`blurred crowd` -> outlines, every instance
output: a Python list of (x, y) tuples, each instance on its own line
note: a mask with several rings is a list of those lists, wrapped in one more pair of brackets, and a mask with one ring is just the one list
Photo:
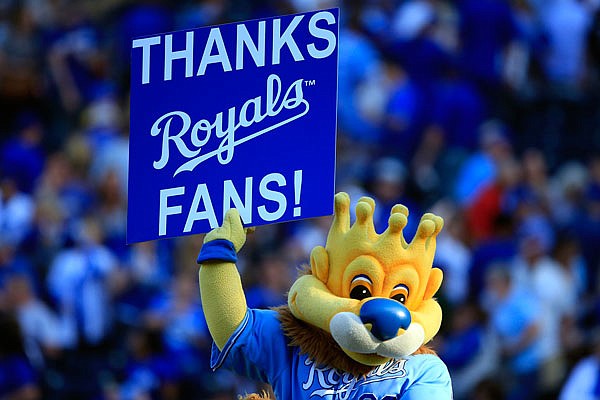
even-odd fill
[[(600, 399), (600, 133), (600, 2), (596, 0), (254, 0), (209, 0), (172, 2), (157, 0), (0, 0), (0, 399), (229, 399), (257, 387), (225, 371), (209, 371), (210, 342), (197, 287), (196, 255), (203, 238), (196, 236), (125, 246), (128, 142), (129, 51), (133, 37), (218, 23), (340, 6), (337, 190), (347, 191), (355, 202), (362, 194), (372, 196), (377, 204), (376, 228), (383, 232), (393, 203), (407, 204), (412, 214), (406, 233), (410, 237), (422, 213), (430, 210), (446, 218), (434, 264), (444, 270), (445, 280), (438, 296), (444, 310), (444, 324), (433, 344), (452, 374), (456, 399)], [(314, 246), (324, 244), (330, 220), (325, 218), (262, 227), (248, 240), (239, 264), (250, 307), (268, 307), (285, 303), (285, 293)]]

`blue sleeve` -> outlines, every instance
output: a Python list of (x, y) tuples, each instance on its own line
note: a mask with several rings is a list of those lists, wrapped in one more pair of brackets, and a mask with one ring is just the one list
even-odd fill
[(273, 383), (281, 372), (291, 367), (290, 354), (287, 340), (282, 331), (275, 311), (267, 310), (248, 309), (244, 318), (240, 325), (231, 336), (221, 351), (213, 342), (211, 358), (211, 368), (215, 370), (223, 366), (252, 379)]
[(233, 263), (237, 263), (237, 254), (234, 245), (231, 241), (224, 239), (218, 239), (205, 243), (204, 243), (200, 251), (197, 259), (197, 263), (200, 264), (207, 261), (227, 261)]
[(418, 377), (414, 380), (410, 386), (399, 400), (428, 400), (432, 399), (441, 400), (448, 400), (453, 399), (451, 381), (450, 376), (447, 368), (438, 356), (428, 355), (425, 360), (421, 365), (417, 374)]

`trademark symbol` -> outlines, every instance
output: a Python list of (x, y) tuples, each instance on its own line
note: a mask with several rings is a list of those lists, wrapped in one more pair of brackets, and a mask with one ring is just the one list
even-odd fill
[(310, 80), (304, 80), (304, 85), (307, 86), (315, 86), (316, 84), (316, 80), (314, 79)]

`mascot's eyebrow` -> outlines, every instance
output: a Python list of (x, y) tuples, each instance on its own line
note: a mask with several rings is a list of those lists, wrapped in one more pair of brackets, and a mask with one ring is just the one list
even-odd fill
[(373, 284), (371, 280), (367, 275), (363, 274), (359, 274), (352, 279), (351, 283), (353, 283), (357, 281), (364, 281), (372, 285)]
[(399, 284), (397, 285), (392, 289), (394, 290), (401, 289), (405, 289), (408, 294), (409, 290), (407, 286), (408, 285), (403, 284)]

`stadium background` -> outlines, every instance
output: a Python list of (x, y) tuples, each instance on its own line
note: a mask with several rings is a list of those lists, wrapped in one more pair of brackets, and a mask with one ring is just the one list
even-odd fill
[[(432, 209), (446, 219), (435, 262), (446, 274), (439, 298), (444, 308), (444, 326), (433, 344), (451, 371), (457, 399), (579, 399), (600, 397), (599, 275), (600, 251), (600, 6), (597, 0), (376, 0), (339, 2), (319, 0), (215, 0), (171, 2), (156, 0), (0, 0), (0, 399), (229, 399), (257, 387), (223, 370), (213, 374), (208, 367), (210, 341), (198, 296), (196, 257), (202, 238), (198, 236), (125, 246), (128, 133), (128, 82), (130, 42), (134, 36), (335, 6), (342, 6), (339, 52), (339, 88), (337, 190), (347, 190), (355, 201), (363, 193), (374, 197), (378, 205), (377, 228), (384, 229), (389, 208), (399, 201), (410, 207), (412, 231), (421, 213)], [(268, 307), (283, 303), (298, 266), (307, 261), (311, 247), (325, 242), (329, 218), (261, 227), (247, 242), (240, 264), (250, 307)]]

